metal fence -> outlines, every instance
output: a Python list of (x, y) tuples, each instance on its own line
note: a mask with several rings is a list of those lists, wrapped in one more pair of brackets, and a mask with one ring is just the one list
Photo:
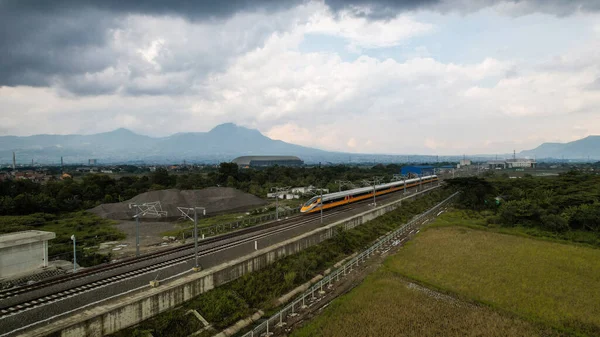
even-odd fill
[(319, 300), (315, 293), (322, 295), (325, 293), (324, 288), (330, 289), (333, 283), (338, 281), (350, 272), (362, 262), (364, 262), (377, 251), (385, 248), (396, 241), (400, 237), (407, 232), (415, 229), (416, 227), (424, 218), (433, 214), (446, 204), (460, 192), (457, 192), (423, 213), (417, 216), (407, 223), (382, 239), (378, 241), (366, 250), (353, 258), (345, 264), (324, 277), (291, 303), (272, 316), (255, 327), (250, 331), (242, 336), (247, 337), (270, 336), (274, 329), (284, 327), (287, 317), (293, 317), (298, 315), (298, 311), (306, 308)]

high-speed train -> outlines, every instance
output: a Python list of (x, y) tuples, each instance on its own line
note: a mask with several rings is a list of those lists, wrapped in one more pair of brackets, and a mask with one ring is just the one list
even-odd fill
[[(300, 213), (310, 213), (320, 211), (322, 206), (323, 210), (324, 210), (371, 198), (373, 198), (374, 191), (373, 187), (365, 187), (356, 189), (326, 194), (324, 194), (322, 204), (321, 201), (321, 196), (315, 196), (305, 203), (301, 208)], [(406, 183), (406, 189), (421, 184), (428, 184), (439, 180), (436, 174), (419, 178), (409, 179), (402, 181), (398, 181), (375, 186), (376, 196), (387, 194), (404, 189)]]

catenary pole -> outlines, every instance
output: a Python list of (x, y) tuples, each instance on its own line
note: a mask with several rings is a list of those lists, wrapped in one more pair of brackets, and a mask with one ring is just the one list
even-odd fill
[(321, 187), (320, 192), (320, 222), (322, 225), (323, 221), (323, 190)]
[(139, 214), (137, 214), (136, 216), (135, 214), (136, 222), (136, 256), (139, 257), (140, 253), (140, 248), (139, 225)]
[(76, 252), (76, 238), (74, 234), (73, 236), (72, 234), (71, 239), (73, 242), (73, 254), (74, 252), (73, 262), (74, 274), (77, 270)]

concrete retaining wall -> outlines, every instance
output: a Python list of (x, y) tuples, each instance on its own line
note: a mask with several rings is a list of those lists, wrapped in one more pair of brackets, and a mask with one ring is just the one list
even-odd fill
[[(261, 269), (281, 258), (298, 252), (332, 237), (338, 226), (342, 226), (347, 230), (355, 227), (399, 207), (402, 199), (394, 202), (317, 229), (299, 236), (255, 252), (246, 256), (206, 270), (180, 278), (160, 286), (133, 295), (121, 297), (117, 300), (81, 312), (39, 328), (27, 332), (24, 336), (44, 336), (50, 334), (58, 336), (103, 336), (137, 324), (160, 313), (174, 308), (203, 293), (251, 272)], [(417, 197), (438, 187), (434, 187), (406, 198)]]

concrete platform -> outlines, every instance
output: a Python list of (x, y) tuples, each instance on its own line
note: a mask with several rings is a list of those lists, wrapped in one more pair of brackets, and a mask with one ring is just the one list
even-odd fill
[(48, 266), (48, 241), (56, 237), (55, 233), (35, 230), (31, 230), (0, 235), (0, 279), (7, 278), (11, 278), (33, 272), (40, 268)]

